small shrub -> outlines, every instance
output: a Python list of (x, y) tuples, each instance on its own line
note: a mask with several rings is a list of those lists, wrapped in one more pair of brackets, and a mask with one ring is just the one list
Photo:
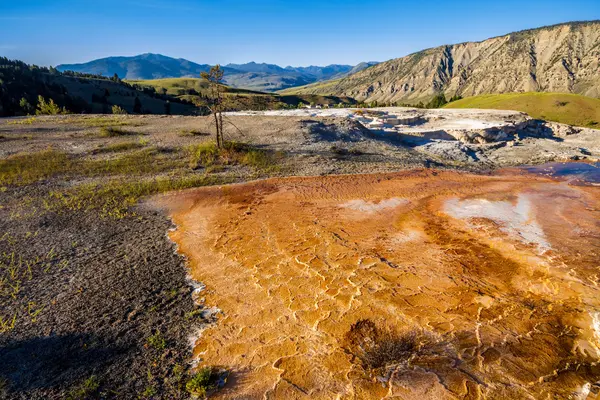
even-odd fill
[(261, 150), (253, 149), (247, 152), (243, 158), (242, 161), (243, 164), (257, 168), (263, 169), (268, 167), (272, 165), (273, 161), (269, 154), (265, 151)]
[(197, 396), (202, 397), (206, 396), (207, 392), (215, 387), (214, 382), (212, 382), (212, 368), (208, 367), (204, 367), (194, 374), (190, 380), (186, 384), (186, 390), (191, 394)]
[(203, 310), (199, 308), (198, 309), (194, 309), (194, 310), (185, 314), (185, 318), (188, 320), (202, 319), (203, 317)]
[(142, 397), (145, 398), (149, 398), (155, 395), (156, 395), (157, 391), (156, 390), (153, 386), (147, 386), (142, 394)]
[(100, 386), (99, 380), (96, 376), (92, 376), (87, 379), (80, 385), (76, 388), (71, 391), (67, 396), (67, 400), (82, 400), (87, 399), (94, 395), (98, 390)]
[(148, 345), (157, 350), (164, 350), (166, 347), (166, 341), (159, 331), (157, 332), (149, 337), (148, 337), (147, 341)]
[(206, 143), (202, 143), (197, 145), (188, 146), (187, 150), (189, 154), (189, 164), (190, 168), (195, 169), (202, 167), (207, 167), (212, 165), (216, 163), (219, 157), (219, 150), (214, 142), (210, 142)]
[(112, 114), (119, 115), (123, 115), (127, 114), (126, 110), (121, 107), (117, 105), (113, 105), (111, 110), (112, 112)]
[(404, 364), (408, 364), (412, 358), (418, 355), (423, 347), (431, 344), (429, 338), (421, 333), (416, 331), (411, 331), (399, 333), (377, 327), (375, 323), (369, 319), (362, 319), (352, 325), (345, 337), (345, 346), (347, 350), (360, 360), (363, 367), (367, 370), (379, 370), (392, 365)]
[(364, 154), (363, 152), (357, 149), (349, 149), (341, 147), (334, 145), (330, 147), (330, 151), (334, 154), (339, 156), (352, 155), (360, 155)]
[(0, 333), (5, 333), (11, 331), (15, 327), (17, 319), (17, 315), (16, 313), (11, 317), (4, 317), (0, 314)]
[(334, 145), (330, 147), (330, 150), (333, 154), (338, 155), (346, 155), (348, 154), (348, 150), (345, 148), (339, 147), (335, 145)]

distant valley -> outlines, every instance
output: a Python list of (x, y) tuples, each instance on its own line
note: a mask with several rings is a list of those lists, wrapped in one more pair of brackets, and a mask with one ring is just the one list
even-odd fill
[[(288, 66), (284, 68), (273, 64), (251, 62), (244, 64), (230, 64), (223, 66), (225, 74), (225, 82), (228, 86), (259, 91), (270, 92), (332, 79), (339, 79), (362, 70), (376, 64), (376, 62), (364, 62), (354, 66), (337, 64), (325, 66), (294, 67)], [(142, 80), (187, 77), (198, 77), (201, 72), (208, 71), (212, 65), (204, 64), (199, 64), (183, 59), (177, 59), (158, 54), (148, 53), (130, 57), (108, 57), (80, 64), (63, 64), (56, 67), (60, 72), (71, 71), (89, 74), (97, 74), (110, 77), (116, 74), (122, 79), (133, 80)]]

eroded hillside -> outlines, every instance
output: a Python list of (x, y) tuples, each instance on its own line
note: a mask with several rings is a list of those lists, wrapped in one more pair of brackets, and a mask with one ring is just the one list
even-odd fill
[(441, 91), (448, 97), (458, 94), (464, 97), (482, 94), (533, 91), (577, 93), (593, 97), (600, 96), (600, 21), (593, 22), (564, 24), (509, 34), (479, 42), (472, 42), (436, 47), (382, 63), (342, 79), (290, 90), (295, 93), (309, 93), (350, 96), (362, 101), (397, 102), (411, 102), (426, 101)]

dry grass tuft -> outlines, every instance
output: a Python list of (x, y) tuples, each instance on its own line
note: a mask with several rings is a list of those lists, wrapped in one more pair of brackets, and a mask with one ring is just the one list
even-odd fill
[(397, 332), (387, 328), (380, 328), (371, 319), (362, 319), (353, 324), (344, 339), (344, 348), (357, 358), (365, 370), (373, 372), (380, 372), (390, 367), (407, 366), (416, 358), (426, 352), (435, 345), (434, 340), (423, 332), (414, 330), (403, 332)]

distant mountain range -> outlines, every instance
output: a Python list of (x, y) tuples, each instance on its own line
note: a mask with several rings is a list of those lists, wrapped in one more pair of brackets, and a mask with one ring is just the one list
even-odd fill
[[(251, 62), (244, 64), (230, 64), (223, 66), (225, 74), (225, 83), (233, 87), (270, 92), (332, 79), (339, 79), (376, 64), (375, 62), (363, 62), (356, 66), (346, 65), (338, 65), (299, 67), (281, 67), (277, 65)], [(56, 67), (60, 72), (71, 71), (83, 73), (97, 74), (110, 77), (116, 73), (120, 78), (132, 80), (189, 77), (199, 77), (200, 73), (209, 70), (211, 66), (207, 64), (199, 64), (183, 59), (177, 59), (158, 54), (147, 53), (130, 57), (108, 57), (80, 64), (63, 64)]]
[(519, 92), (557, 92), (581, 94), (591, 97), (600, 97), (600, 21), (585, 21), (560, 24), (512, 33), (482, 41), (440, 46), (381, 63), (343, 78), (282, 91), (286, 94), (348, 96), (360, 101), (386, 103), (411, 103), (426, 102), (442, 92), (447, 98), (457, 95), (465, 97), (483, 94)]

